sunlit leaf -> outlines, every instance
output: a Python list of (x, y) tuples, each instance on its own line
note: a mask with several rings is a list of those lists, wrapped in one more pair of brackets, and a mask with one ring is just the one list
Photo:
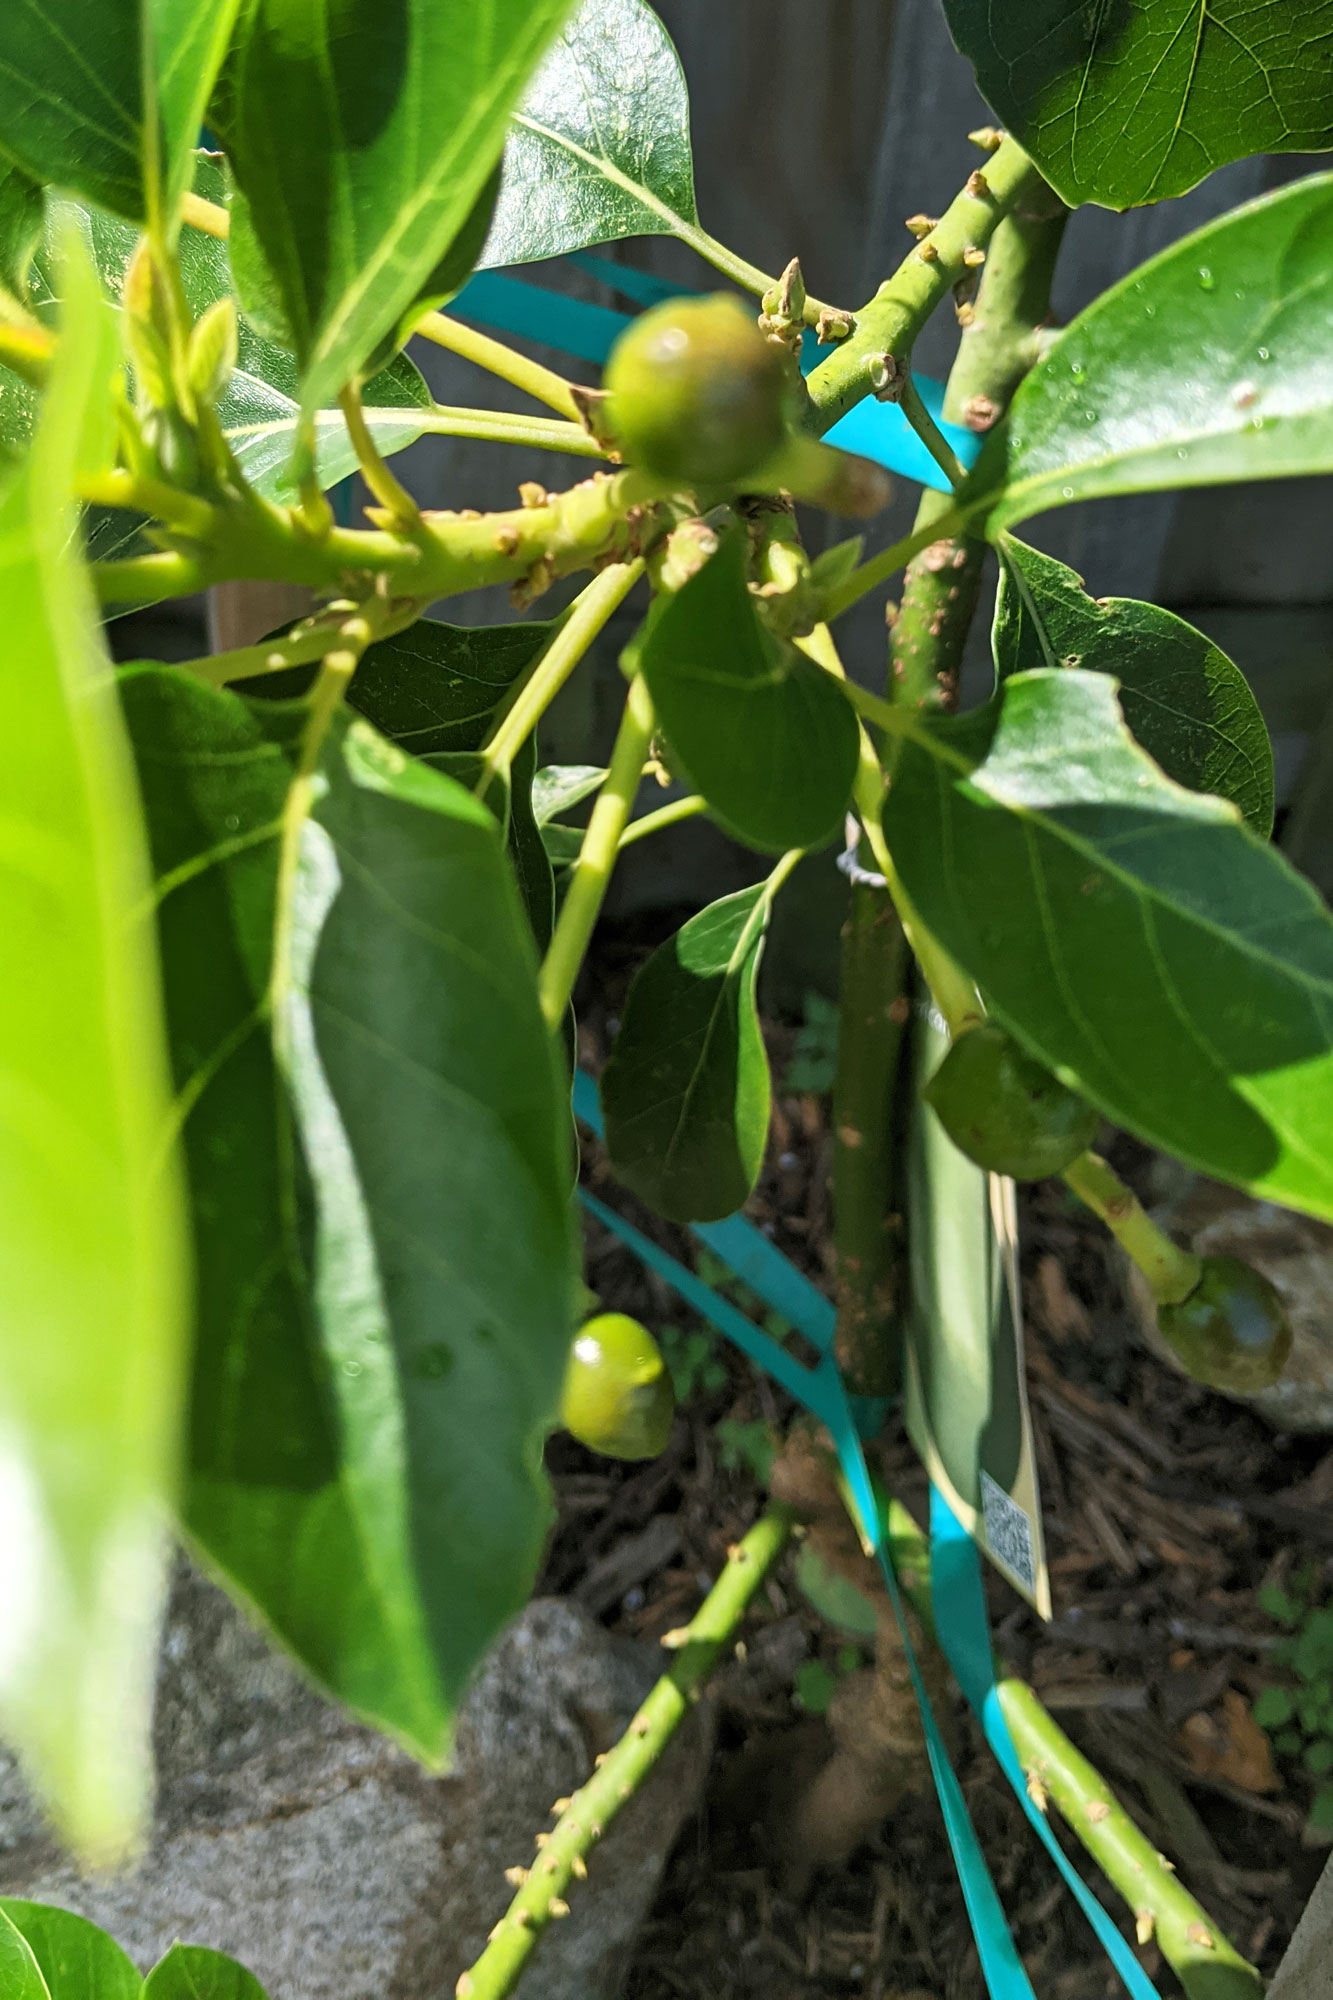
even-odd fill
[[(120, 1946), (102, 1930), (82, 1916), (43, 1903), (8, 1898), (0, 1899), (0, 1913), (23, 1937), (42, 1976), (50, 2000), (140, 2000), (143, 1985), (139, 1973)], [(10, 2000), (9, 1987), (4, 1987), (5, 2000)]]

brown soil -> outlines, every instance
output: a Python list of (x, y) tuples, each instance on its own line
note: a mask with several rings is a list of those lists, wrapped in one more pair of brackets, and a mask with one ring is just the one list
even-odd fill
[[(1057, 1183), (1036, 1188), (1024, 1204), (1023, 1259), (1029, 1370), (1055, 1600), (1055, 1620), (1045, 1627), (997, 1576), (988, 1580), (996, 1644), (1041, 1696), (1239, 1948), (1272, 1973), (1327, 1854), (1301, 1838), (1313, 1786), (1296, 1767), (1270, 1768), (1247, 1707), (1271, 1677), (1277, 1629), (1256, 1603), (1261, 1586), (1312, 1562), (1333, 1589), (1333, 1453), (1325, 1441), (1282, 1438), (1247, 1412), (1171, 1373), (1135, 1341), (1103, 1235)], [(781, 1895), (771, 1771), (826, 1754), (825, 1724), (802, 1710), (792, 1687), (803, 1661), (846, 1665), (846, 1637), (820, 1626), (785, 1569), (767, 1587), (746, 1621), (744, 1653), (714, 1683), (720, 1749), (707, 1801), (672, 1861), (627, 1981), (628, 2000), (817, 2000), (984, 2000), (985, 1992), (941, 1822), (929, 1790), (903, 1804), (843, 1869), (825, 1873), (799, 1903)], [(707, 1386), (695, 1387), (660, 1460), (628, 1467), (597, 1458), (558, 1434), (548, 1457), (561, 1508), (542, 1588), (580, 1596), (615, 1630), (652, 1640), (688, 1618), (764, 1498), (755, 1475), (736, 1459), (737, 1426), (784, 1426), (793, 1407), (758, 1371), (719, 1340)], [(968, 1804), (1031, 1976), (1043, 2000), (1108, 2000), (1123, 1990), (1029, 1829), (971, 1718), (961, 1720), (959, 1771)], [(787, 1254), (826, 1285), (829, 1260), (827, 1100), (779, 1097), (768, 1166), (748, 1212)], [(633, 1312), (655, 1328), (698, 1329), (678, 1300), (607, 1233), (589, 1228), (589, 1281), (607, 1306)], [(608, 1200), (688, 1261), (690, 1240), (636, 1206), (589, 1147), (584, 1172)], [(924, 1520), (927, 1481), (908, 1443), (892, 1429), (881, 1454), (888, 1481)], [(1130, 1936), (1130, 1914), (1069, 1838), (1064, 1845)], [(1138, 1954), (1165, 1996), (1179, 1990), (1152, 1943)], [(604, 1042), (595, 1010), (582, 1055), (595, 1066)], [(774, 1075), (783, 1075), (791, 1033), (773, 1030)]]

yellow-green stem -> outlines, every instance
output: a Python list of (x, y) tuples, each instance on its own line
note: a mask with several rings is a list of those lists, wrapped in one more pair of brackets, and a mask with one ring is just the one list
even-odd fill
[(665, 828), (706, 812), (708, 802), (700, 795), (689, 795), (664, 805), (643, 815), (629, 824), (621, 836), (619, 845), (622, 849)]
[(391, 525), (410, 536), (419, 528), (421, 518), (419, 506), (384, 461), (366, 423), (359, 383), (350, 383), (340, 392), (339, 403), (363, 479), (374, 498), (391, 515)]
[(550, 1835), (540, 1835), (532, 1868), (511, 1871), (522, 1883), (479, 1959), (456, 1983), (457, 2000), (502, 2000), (513, 1991), (548, 1922), (568, 1914), (567, 1892), (587, 1871), (587, 1858), (616, 1815), (648, 1777), (724, 1652), (731, 1646), (745, 1611), (782, 1553), (793, 1525), (787, 1510), (773, 1506), (729, 1553), (726, 1566), (691, 1623), (672, 1638), (675, 1657), (670, 1669), (648, 1694), (624, 1735), (573, 1797), (552, 1807), (559, 1817)]
[(562, 1022), (607, 889), (622, 836), (629, 820), (653, 731), (654, 717), (651, 699), (640, 675), (632, 679), (607, 775), (596, 800), (539, 979), (539, 995), (544, 1017), (554, 1031)]
[[(1143, 1932), (1154, 1936), (1190, 2000), (1261, 2000), (1264, 1983), (1178, 1879), (1170, 1865), (1141, 1832), (1102, 1777), (1060, 1729), (1031, 1688), (1014, 1677), (1004, 1677), (998, 1687), (1000, 1705), (1034, 1797), (1055, 1803), (1076, 1838), (1132, 1909)], [(930, 1644), (938, 1645), (931, 1596), (929, 1544), (910, 1512), (895, 1498), (887, 1506), (887, 1532), (894, 1568)]]
[(546, 645), (509, 707), (501, 716), (483, 753), (483, 761), (476, 788), (480, 797), (499, 771), (507, 771), (518, 751), (582, 658), (644, 571), (643, 559), (609, 565), (581, 592)]
[(548, 368), (473, 327), (441, 312), (429, 312), (418, 322), (414, 331), (445, 349), (469, 361), (557, 411), (561, 416), (578, 422), (579, 413), (570, 383)]
[(1197, 1287), (1203, 1268), (1199, 1257), (1175, 1244), (1146, 1212), (1132, 1191), (1098, 1153), (1088, 1150), (1066, 1169), (1063, 1177), (1072, 1190), (1099, 1217), (1142, 1272), (1158, 1305), (1182, 1302)]

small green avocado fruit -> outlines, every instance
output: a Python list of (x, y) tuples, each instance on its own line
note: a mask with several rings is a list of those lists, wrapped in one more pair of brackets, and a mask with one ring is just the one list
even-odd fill
[(1199, 1283), (1184, 1301), (1157, 1307), (1158, 1328), (1187, 1372), (1196, 1381), (1222, 1392), (1245, 1395), (1270, 1387), (1280, 1379), (1291, 1351), (1292, 1333), (1283, 1302), (1272, 1284), (1244, 1261), (1226, 1256), (1205, 1256)]
[(696, 484), (735, 485), (776, 457), (785, 442), (789, 371), (782, 348), (766, 340), (736, 298), (724, 295), (668, 301), (642, 314), (614, 345), (604, 377), (610, 426), (625, 459), (658, 477)]
[(669, 1439), (676, 1406), (671, 1377), (652, 1335), (638, 1320), (621, 1313), (604, 1313), (586, 1322), (574, 1339), (562, 1391), (559, 1420), (580, 1443), (603, 1455), (624, 1460), (641, 1460), (659, 1456)]
[(1101, 1121), (1098, 1112), (1032, 1057), (996, 1022), (986, 1021), (964, 1031), (952, 1045), (922, 1093), (956, 1146), (981, 1167), (1017, 1180), (1034, 1180), (1061, 1172), (1092, 1144)]

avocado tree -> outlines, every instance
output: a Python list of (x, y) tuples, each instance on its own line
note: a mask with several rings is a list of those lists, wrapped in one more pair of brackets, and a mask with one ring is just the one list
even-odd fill
[[(680, 66), (645, 0), (95, 0), (38, 0), (0, 10), (0, 672), (3, 677), (0, 1050), (0, 1723), (66, 1835), (89, 1857), (114, 1860), (143, 1826), (154, 1649), (170, 1518), (327, 1691), (437, 1765), (469, 1673), (532, 1586), (549, 1517), (541, 1444), (558, 1418), (613, 1451), (661, 1445), (664, 1377), (631, 1322), (605, 1318), (583, 1332), (570, 1109), (570, 1004), (621, 847), (694, 810), (766, 860), (760, 881), (694, 916), (639, 972), (602, 1085), (612, 1166), (664, 1218), (708, 1222), (744, 1204), (765, 1149), (771, 1093), (754, 992), (766, 928), (796, 860), (853, 832), (855, 885), (844, 939), (835, 1170), (840, 1365), (858, 1394), (892, 1395), (905, 1281), (893, 1228), (907, 997), (927, 991), (954, 1040), (927, 1094), (959, 1147), (1002, 1175), (1061, 1173), (1147, 1274), (1167, 1337), (1207, 1381), (1250, 1389), (1279, 1373), (1289, 1338), (1271, 1287), (1167, 1239), (1090, 1145), (1103, 1119), (1235, 1186), (1333, 1221), (1333, 919), (1272, 843), (1272, 750), (1236, 665), (1182, 620), (1150, 604), (1103, 600), (1017, 534), (1028, 518), (1077, 500), (1333, 470), (1333, 173), (1300, 178), (1166, 250), (1057, 332), (1048, 291), (1070, 203), (1121, 208), (1183, 190), (1244, 151), (1333, 147), (1333, 2), (1071, 9), (1060, 0), (944, 1), (1004, 130), (977, 132), (978, 167), (869, 299), (847, 310), (717, 244), (697, 217)], [(645, 313), (590, 391), (441, 311), (472, 272), (653, 232), (691, 245), (728, 288)], [(109, 665), (107, 618), (236, 578), (309, 586), (318, 608), (259, 644), (178, 665)], [(941, 470), (907, 539), (865, 560), (859, 540), (808, 556), (794, 503), (869, 518), (887, 502), (885, 473), (824, 436), (867, 398), (898, 404)], [(389, 464), (428, 433), (517, 442), (587, 461), (589, 476), (496, 513), (421, 510)], [(542, 715), (632, 593), (643, 617), (623, 657), (624, 710), (606, 769), (542, 767)], [(676, 1680), (615, 1774), (645, 1768), (784, 1540), (783, 1518), (766, 1515)], [(414, 331), (479, 363), (543, 414), (438, 407), (403, 348)], [(985, 441), (966, 470), (912, 380), (913, 340), (938, 310), (962, 329), (943, 414)], [(984, 562), (998, 563), (994, 691), (955, 715), (960, 654)], [(838, 619), (899, 578), (888, 673), (845, 672)], [(545, 615), (465, 632), (425, 611), (484, 584)], [(501, 1956), (467, 1991), (503, 1992), (549, 1912), (534, 1886)], [(18, 1919), (0, 1937), (25, 1996), (46, 1977)], [(685, 797), (633, 819), (650, 759), (684, 783)], [(364, 520), (340, 525), (326, 492), (355, 470), (370, 493)]]

